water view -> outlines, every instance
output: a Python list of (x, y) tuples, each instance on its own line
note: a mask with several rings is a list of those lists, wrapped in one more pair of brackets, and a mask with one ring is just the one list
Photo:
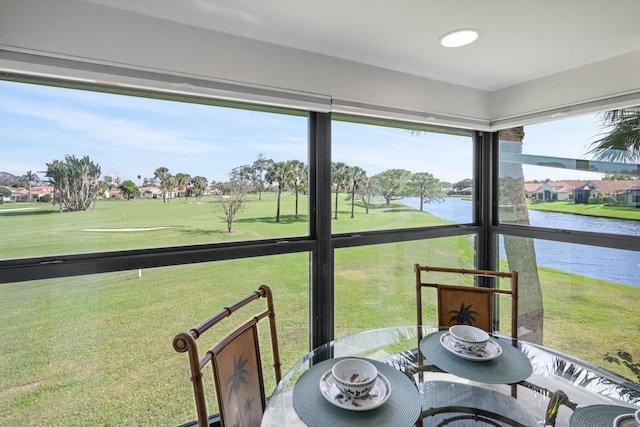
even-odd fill
[[(557, 269), (598, 279), (607, 280), (633, 286), (640, 287), (640, 252), (624, 251), (617, 249), (565, 243), (535, 239), (535, 246), (538, 265)], [(604, 233), (612, 233), (630, 235), (640, 235), (640, 221), (586, 216), (562, 213), (533, 210), (529, 210), (529, 216), (531, 225), (551, 228), (585, 230)], [(467, 223), (472, 222), (472, 208), (471, 201), (458, 198), (450, 197), (441, 203), (432, 203), (425, 205), (425, 210), (441, 218), (460, 223)], [(406, 198), (401, 201), (410, 206), (419, 208), (419, 198)], [(502, 241), (500, 247), (500, 257), (506, 258), (503, 247)], [(572, 257), (567, 257), (567, 253), (571, 253)], [(593, 260), (593, 262), (584, 262), (584, 260)]]

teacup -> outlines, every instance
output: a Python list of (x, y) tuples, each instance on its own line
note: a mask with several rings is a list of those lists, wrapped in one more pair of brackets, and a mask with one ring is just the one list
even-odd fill
[(489, 337), (488, 333), (481, 329), (472, 326), (462, 325), (454, 325), (449, 328), (449, 332), (454, 342), (455, 346), (463, 350), (471, 352), (476, 352), (480, 351), (485, 347)]
[(334, 364), (332, 371), (335, 384), (338, 388), (346, 397), (355, 398), (362, 398), (367, 396), (372, 389), (378, 374), (377, 369), (373, 364), (363, 359), (351, 358), (344, 359)]

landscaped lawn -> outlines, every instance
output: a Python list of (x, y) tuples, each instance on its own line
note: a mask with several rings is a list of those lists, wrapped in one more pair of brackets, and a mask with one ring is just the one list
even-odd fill
[[(14, 426), (32, 425), (61, 426), (108, 425), (177, 425), (195, 418), (186, 356), (172, 350), (173, 337), (266, 282), (274, 291), (284, 369), (300, 358), (308, 349), (308, 254), (292, 254), (143, 270), (139, 279), (138, 270), (0, 285), (0, 394), (1, 425)], [(211, 198), (200, 204), (175, 199), (164, 205), (161, 200), (99, 200), (95, 211), (59, 214), (50, 204), (0, 205), (1, 258), (202, 243), (307, 234), (306, 199), (301, 197), (299, 219), (293, 218), (293, 195), (283, 197), (283, 222), (275, 224), (275, 197), (269, 193), (262, 202), (254, 199), (234, 224), (234, 234), (228, 235)], [(441, 264), (472, 266), (473, 248), (467, 236), (336, 250), (336, 336), (388, 324), (414, 324), (415, 299), (413, 263), (436, 259)], [(639, 288), (585, 278), (550, 269), (539, 268), (545, 308), (545, 345), (603, 365), (603, 355), (621, 347), (640, 359)], [(390, 210), (380, 204), (367, 215), (357, 206), (355, 219), (350, 219), (350, 206), (341, 200), (339, 219), (333, 221), (334, 232), (441, 224), (441, 220), (398, 204)], [(3, 209), (35, 207), (35, 210), (7, 211)], [(168, 227), (131, 232), (131, 228)], [(628, 377), (630, 373), (623, 368), (615, 368)]]
[(607, 206), (603, 204), (575, 204), (570, 201), (534, 202), (528, 199), (528, 207), (532, 209), (556, 212), (570, 213), (574, 214), (592, 216), (627, 219), (640, 220), (640, 209), (632, 207)]

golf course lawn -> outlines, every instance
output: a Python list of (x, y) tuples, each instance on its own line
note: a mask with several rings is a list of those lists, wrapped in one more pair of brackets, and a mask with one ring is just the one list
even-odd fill
[[(294, 254), (26, 282), (0, 284), (0, 336), (4, 344), (0, 350), (0, 410), (3, 426), (39, 425), (52, 426), (115, 425), (176, 425), (195, 419), (187, 358), (172, 348), (173, 337), (266, 282), (274, 289), (282, 362), (286, 370), (308, 350), (309, 284), (309, 254)], [(100, 200), (93, 211), (60, 214), (51, 204), (0, 204), (0, 257), (12, 258), (307, 235), (307, 199), (301, 196), (299, 218), (294, 217), (294, 195), (283, 195), (281, 223), (275, 223), (276, 199), (270, 192), (260, 200), (252, 200), (234, 222), (232, 233), (228, 233), (214, 198), (179, 200)], [(340, 249), (335, 251), (336, 336), (376, 327), (415, 324), (414, 262), (472, 267), (473, 247), (468, 235), (412, 242)], [(544, 344), (634, 378), (626, 368), (603, 362), (603, 355), (624, 349), (640, 362), (640, 319), (636, 313), (640, 303), (640, 288), (587, 278), (541, 267), (539, 271), (544, 303)], [(397, 203), (388, 208), (378, 201), (367, 216), (358, 204), (352, 220), (350, 205), (341, 198), (338, 217), (332, 224), (334, 233), (443, 224), (442, 220)], [(427, 315), (435, 319), (435, 297)], [(225, 335), (222, 330), (208, 344)]]

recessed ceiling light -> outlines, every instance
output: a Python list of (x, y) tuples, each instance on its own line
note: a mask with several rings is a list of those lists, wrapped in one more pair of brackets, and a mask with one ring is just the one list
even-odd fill
[(439, 38), (440, 44), (445, 47), (459, 47), (467, 45), (477, 40), (480, 34), (480, 30), (470, 29), (459, 29), (445, 34)]

